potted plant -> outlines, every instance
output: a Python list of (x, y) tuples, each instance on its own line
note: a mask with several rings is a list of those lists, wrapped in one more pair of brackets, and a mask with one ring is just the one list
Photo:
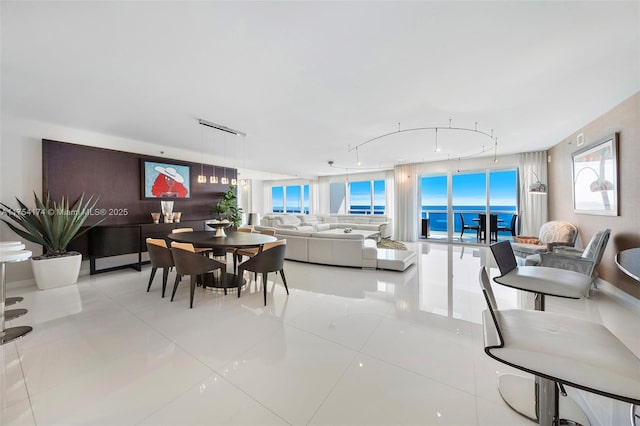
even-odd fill
[(48, 193), (43, 203), (34, 191), (35, 209), (30, 209), (22, 202), (16, 198), (19, 208), (13, 209), (0, 202), (0, 210), (3, 216), (2, 220), (18, 235), (26, 240), (43, 246), (44, 252), (42, 256), (32, 257), (31, 262), (37, 286), (41, 290), (73, 284), (77, 282), (81, 264), (82, 256), (79, 252), (67, 252), (67, 247), (70, 242), (103, 221), (104, 219), (95, 224), (80, 230), (97, 201), (90, 197), (85, 203), (83, 194), (70, 206), (69, 199), (63, 196), (59, 203), (52, 201)]
[(223, 195), (222, 199), (214, 206), (212, 213), (220, 220), (227, 220), (231, 223), (233, 227), (237, 227), (242, 221), (242, 208), (237, 207), (237, 197), (235, 191), (236, 186), (231, 185)]

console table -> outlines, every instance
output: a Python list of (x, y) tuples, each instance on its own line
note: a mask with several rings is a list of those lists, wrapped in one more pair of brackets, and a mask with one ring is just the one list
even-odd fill
[[(155, 224), (151, 223), (139, 224), (105, 225), (92, 228), (88, 233), (86, 249), (78, 249), (84, 256), (89, 258), (91, 275), (120, 269), (131, 268), (141, 272), (142, 265), (150, 262), (142, 260), (142, 253), (147, 252), (146, 243), (146, 238), (160, 238), (165, 239), (167, 235), (172, 233), (173, 229), (187, 227), (192, 228), (196, 231), (204, 231), (206, 220), (173, 223), (163, 223)], [(137, 254), (137, 261), (120, 265), (98, 269), (95, 261), (99, 259), (128, 254)]]

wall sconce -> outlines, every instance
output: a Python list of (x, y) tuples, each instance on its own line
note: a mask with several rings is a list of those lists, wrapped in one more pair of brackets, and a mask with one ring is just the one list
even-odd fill
[(537, 180), (536, 182), (529, 185), (529, 192), (530, 194), (541, 195), (547, 194), (547, 186), (541, 182), (539, 178), (535, 172), (531, 171), (531, 172), (535, 177)]

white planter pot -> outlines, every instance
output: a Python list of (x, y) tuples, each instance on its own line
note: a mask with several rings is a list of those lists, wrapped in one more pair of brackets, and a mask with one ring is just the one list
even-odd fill
[(32, 267), (36, 283), (39, 289), (43, 290), (71, 285), (77, 283), (81, 265), (82, 255), (78, 253), (79, 254), (45, 259), (31, 259)]

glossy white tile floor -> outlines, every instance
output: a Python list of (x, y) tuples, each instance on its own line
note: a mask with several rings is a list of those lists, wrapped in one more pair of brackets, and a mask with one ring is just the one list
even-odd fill
[[(167, 425), (238, 424), (242, 425), (301, 424), (326, 425), (529, 425), (533, 423), (509, 410), (496, 390), (496, 375), (511, 370), (484, 355), (480, 315), (485, 306), (477, 281), (479, 267), (488, 263), (489, 255), (484, 249), (438, 244), (419, 243), (413, 247), (419, 255), (417, 264), (405, 272), (371, 271), (287, 262), (285, 267), (291, 294), (287, 296), (279, 278), (268, 283), (268, 306), (263, 306), (261, 288), (252, 283), (241, 297), (197, 289), (194, 309), (188, 309), (188, 286), (185, 280), (172, 303), (160, 297), (160, 276), (147, 294), (148, 267), (141, 273), (129, 270), (82, 277), (78, 285), (41, 292), (34, 287), (9, 288), (9, 295), (23, 295), (28, 314), (8, 325), (33, 325), (34, 331), (24, 338), (0, 347), (1, 425)], [(547, 309), (602, 322), (636, 353), (640, 355), (640, 340), (637, 333), (640, 315), (633, 305), (621, 304), (602, 289), (591, 300), (569, 301), (547, 298)], [(615, 424), (628, 407), (586, 394), (594, 424)], [(506, 308), (529, 304), (526, 297), (513, 290), (494, 285), (500, 306)]]

